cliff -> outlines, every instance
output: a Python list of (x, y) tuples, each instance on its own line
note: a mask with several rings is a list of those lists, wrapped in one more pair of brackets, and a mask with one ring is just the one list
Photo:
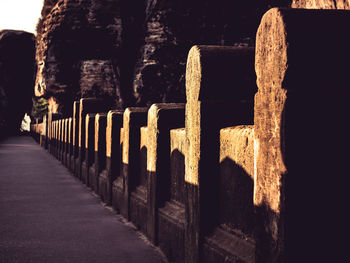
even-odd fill
[(38, 26), (36, 59), (38, 63), (35, 91), (36, 96), (45, 95), (49, 100), (51, 111), (67, 115), (71, 114), (71, 106), (73, 101), (82, 97), (96, 97), (103, 98), (114, 108), (123, 108), (136, 105), (149, 105), (156, 102), (185, 102), (184, 74), (187, 54), (191, 46), (198, 44), (213, 45), (235, 45), (254, 46), (256, 31), (263, 13), (273, 7), (320, 8), (344, 9), (349, 8), (349, 0), (285, 0), (243, 1), (239, 2), (226, 0), (132, 0), (46, 0)]
[[(242, 45), (254, 45), (255, 32), (262, 14), (277, 1), (257, 1), (253, 3), (234, 3), (228, 0), (200, 0), (146, 0), (142, 1), (132, 0), (88, 0), (84, 1), (74, 0), (46, 0), (42, 12), (42, 16), (37, 29), (37, 48), (36, 59), (38, 63), (35, 90), (37, 96), (45, 95), (49, 100), (51, 111), (66, 115), (71, 114), (72, 101), (82, 97), (102, 97), (115, 108), (122, 108), (133, 105), (149, 105), (155, 102), (185, 102), (184, 77), (186, 58), (189, 49), (193, 44)], [(279, 5), (288, 6), (290, 1), (278, 1)]]
[[(104, 96), (113, 103), (118, 103), (118, 67), (117, 58), (120, 45), (121, 29), (119, 15), (119, 5), (115, 5), (116, 1), (98, 1), (92, 0), (86, 1), (69, 0), (59, 1), (45, 1), (41, 19), (37, 28), (37, 46), (36, 59), (38, 63), (38, 68), (35, 85), (35, 96), (44, 96), (49, 99), (51, 111), (67, 115), (71, 113), (71, 108), (65, 105), (70, 105), (76, 99), (93, 95)], [(99, 74), (94, 82), (89, 75), (92, 71), (94, 75)], [(109, 80), (105, 83), (106, 75)]]

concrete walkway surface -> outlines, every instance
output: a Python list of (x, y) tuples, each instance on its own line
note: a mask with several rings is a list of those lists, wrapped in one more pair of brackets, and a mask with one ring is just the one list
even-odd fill
[(164, 256), (146, 241), (130, 225), (124, 224), (121, 216), (103, 206), (98, 198), (84, 185), (77, 179), (57, 160), (38, 145), (31, 137), (21, 136), (10, 138), (0, 142), (0, 263), (24, 263), (28, 262), (39, 263), (62, 263), (67, 262), (78, 263), (82, 262), (86, 263), (161, 262), (166, 262)]

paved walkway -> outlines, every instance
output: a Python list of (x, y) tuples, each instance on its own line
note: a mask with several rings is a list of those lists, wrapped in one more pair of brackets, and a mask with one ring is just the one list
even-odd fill
[(47, 263), (55, 262), (59, 263), (70, 262), (76, 263), (139, 262), (164, 262), (164, 259), (156, 249), (143, 240), (133, 228), (123, 223), (120, 216), (104, 207), (96, 196), (52, 156), (43, 149), (30, 137), (14, 137), (0, 142), (0, 263), (20, 262)]

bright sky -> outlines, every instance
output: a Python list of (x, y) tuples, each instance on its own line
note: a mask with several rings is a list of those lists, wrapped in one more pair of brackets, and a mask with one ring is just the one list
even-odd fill
[(0, 30), (7, 29), (23, 30), (29, 32), (35, 33), (36, 25), (41, 15), (41, 11), (43, 4), (43, 0), (0, 0)]

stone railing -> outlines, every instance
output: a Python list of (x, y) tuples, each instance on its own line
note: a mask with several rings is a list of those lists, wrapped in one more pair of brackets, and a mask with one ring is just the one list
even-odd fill
[(55, 115), (49, 115), (45, 123), (32, 125), (33, 134), (65, 165), (109, 205), (131, 222), (165, 253), (170, 262), (316, 262), (329, 262), (338, 257), (342, 242), (339, 235), (345, 225), (345, 190), (340, 176), (346, 171), (346, 158), (341, 149), (347, 149), (349, 129), (344, 123), (349, 111), (346, 106), (347, 63), (350, 57), (347, 29), (350, 24), (350, 11), (279, 9), (275, 8), (265, 14), (257, 32), (256, 49), (241, 47), (195, 46), (189, 51), (186, 73), (186, 104), (155, 104), (148, 108), (128, 108), (124, 111), (108, 110), (103, 101), (96, 99), (82, 99), (74, 103), (72, 118), (62, 119)]

